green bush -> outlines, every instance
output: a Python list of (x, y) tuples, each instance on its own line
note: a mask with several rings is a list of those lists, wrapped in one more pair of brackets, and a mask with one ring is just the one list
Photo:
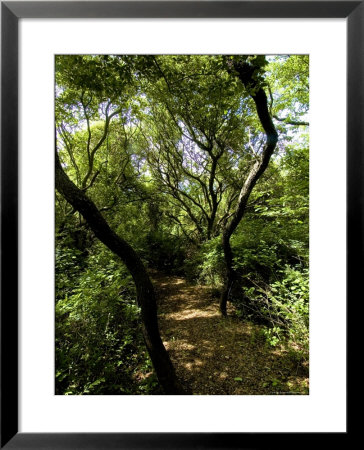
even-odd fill
[(166, 273), (175, 274), (179, 274), (183, 273), (183, 263), (185, 256), (184, 241), (176, 236), (171, 235), (167, 235), (160, 231), (156, 232), (151, 232), (146, 235), (145, 239), (141, 245), (139, 252), (147, 262), (149, 266)]
[[(72, 289), (64, 290), (63, 286), (64, 278), (60, 272), (56, 275), (57, 292), (63, 292), (64, 296), (56, 301), (56, 394), (76, 395), (87, 394), (101, 395), (114, 394), (141, 394), (158, 392), (158, 384), (153, 372), (151, 364), (144, 345), (139, 318), (139, 309), (134, 302), (136, 298), (134, 284), (123, 266), (102, 245), (97, 245), (94, 252), (87, 258), (87, 266), (73, 283)], [(72, 259), (66, 264), (71, 264), (74, 254), (70, 252), (64, 252), (58, 264), (64, 264), (67, 256)]]
[(282, 277), (269, 286), (250, 288), (247, 292), (253, 309), (260, 314), (264, 316), (269, 326), (262, 329), (262, 333), (265, 337), (269, 345), (275, 346), (279, 343), (287, 343), (292, 351), (302, 359), (307, 361), (309, 349), (309, 275), (307, 269), (301, 270), (287, 266), (278, 274)]
[(225, 269), (223, 253), (221, 241), (221, 237), (218, 237), (203, 243), (200, 248), (193, 250), (184, 263), (184, 272), (188, 279), (192, 281), (192, 280), (202, 284), (207, 284), (212, 287), (219, 288), (222, 286), (223, 280), (223, 276)]

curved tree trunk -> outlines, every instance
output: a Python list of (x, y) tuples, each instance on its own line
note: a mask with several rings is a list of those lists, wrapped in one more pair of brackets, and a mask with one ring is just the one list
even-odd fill
[(263, 88), (257, 86), (257, 82), (253, 79), (254, 67), (247, 63), (239, 64), (234, 63), (234, 68), (239, 78), (247, 88), (253, 90), (251, 96), (255, 103), (259, 119), (266, 134), (266, 142), (260, 158), (253, 166), (248, 175), (240, 192), (236, 211), (224, 229), (222, 240), (226, 269), (226, 278), (220, 301), (220, 311), (225, 317), (228, 297), (236, 275), (233, 266), (233, 254), (230, 243), (231, 236), (244, 216), (248, 200), (252, 190), (259, 179), (266, 169), (276, 146), (278, 139), (278, 135), (269, 113), (267, 97)]
[(155, 294), (151, 281), (141, 260), (134, 250), (128, 243), (113, 232), (100, 212), (95, 205), (68, 177), (62, 168), (56, 150), (55, 161), (55, 182), (56, 188), (73, 207), (83, 216), (98, 239), (102, 242), (123, 261), (133, 277), (136, 286), (137, 294), (137, 302), (141, 309), (142, 329), (145, 342), (159, 381), (166, 394), (186, 394), (179, 382), (176, 376), (172, 363), (160, 337), (157, 316), (157, 310)]

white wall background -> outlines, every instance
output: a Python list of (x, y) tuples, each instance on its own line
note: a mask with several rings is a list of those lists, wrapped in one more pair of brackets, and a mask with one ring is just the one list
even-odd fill
[[(346, 67), (346, 24), (345, 20), (127, 20), (27, 20), (21, 20), (20, 43), (21, 90), (20, 121), (21, 164), (20, 169), (21, 266), (20, 343), (20, 430), (24, 432), (100, 432), (181, 431), (194, 432), (345, 431), (345, 205), (346, 183), (345, 175)], [(310, 280), (311, 380), (309, 396), (88, 396), (54, 396), (54, 247), (53, 94), (53, 66), (55, 53), (271, 53), (309, 53), (311, 58), (310, 173), (311, 276)]]

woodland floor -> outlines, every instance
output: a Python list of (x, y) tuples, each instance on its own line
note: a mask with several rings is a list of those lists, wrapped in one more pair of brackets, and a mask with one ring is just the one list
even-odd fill
[(162, 340), (170, 355), (178, 376), (182, 383), (190, 388), (195, 395), (260, 395), (283, 394), (308, 394), (308, 368), (298, 363), (287, 350), (281, 347), (269, 347), (260, 331), (261, 327), (252, 323), (243, 321), (235, 316), (233, 308), (229, 306), (227, 319), (220, 316), (217, 299), (213, 297), (211, 288), (204, 286), (190, 284), (182, 278), (174, 276), (168, 276), (158, 273), (151, 273), (152, 278), (159, 298), (159, 321)]

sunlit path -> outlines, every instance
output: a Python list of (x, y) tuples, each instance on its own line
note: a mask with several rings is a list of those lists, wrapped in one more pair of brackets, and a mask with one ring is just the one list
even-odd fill
[(291, 360), (283, 349), (267, 347), (259, 332), (259, 326), (243, 322), (233, 317), (223, 319), (218, 310), (217, 299), (212, 296), (209, 287), (190, 285), (182, 278), (157, 274), (153, 274), (153, 280), (159, 297), (159, 321), (162, 338), (174, 364), (179, 378), (192, 388), (193, 394), (236, 394), (240, 395), (273, 394), (308, 394), (308, 376), (304, 369)]

